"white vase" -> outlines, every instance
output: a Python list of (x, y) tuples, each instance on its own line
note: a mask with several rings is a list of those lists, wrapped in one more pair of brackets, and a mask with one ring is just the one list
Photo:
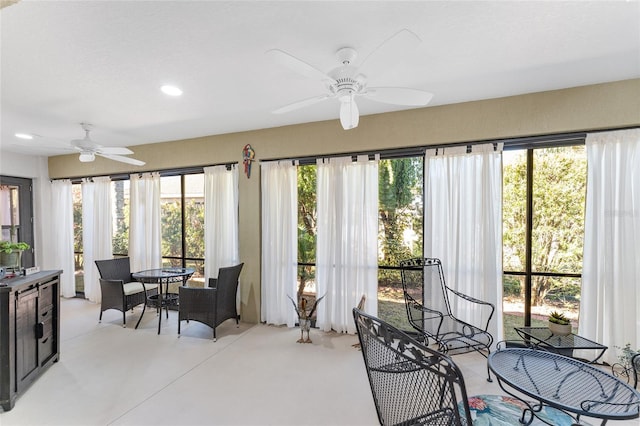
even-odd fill
[(548, 325), (549, 330), (550, 330), (553, 335), (562, 336), (566, 336), (570, 334), (571, 334), (572, 330), (571, 324), (566, 324), (566, 325), (549, 322)]

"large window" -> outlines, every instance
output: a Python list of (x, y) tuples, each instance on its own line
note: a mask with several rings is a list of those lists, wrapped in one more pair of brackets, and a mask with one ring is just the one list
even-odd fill
[(193, 267), (196, 271), (191, 280), (203, 282), (204, 278), (204, 173), (161, 177), (161, 184), (162, 249), (163, 264), (174, 266)]
[(508, 151), (504, 152), (503, 229), (504, 298), (503, 302), (505, 339), (515, 338), (513, 327), (523, 325), (546, 326), (546, 317), (552, 310), (561, 311), (569, 317), (575, 330), (578, 324), (583, 247), (586, 176), (586, 157), (583, 144), (575, 146)]
[[(193, 267), (196, 271), (190, 280), (196, 283), (204, 283), (204, 173), (182, 174), (161, 177), (162, 261), (163, 265)], [(113, 230), (112, 239), (114, 257), (127, 256), (129, 244), (129, 212), (130, 204), (129, 179), (111, 181)], [(77, 293), (84, 293), (82, 231), (82, 196), (81, 183), (73, 184), (74, 222), (74, 237), (76, 288)]]
[(379, 196), (378, 273), (378, 315), (384, 320), (402, 329), (411, 330), (407, 317), (404, 301), (400, 271), (398, 265), (401, 260), (413, 257), (421, 257), (423, 253), (423, 157), (407, 157), (381, 160), (379, 166)]
[[(525, 325), (545, 325), (548, 312), (555, 310), (565, 312), (572, 320), (573, 326), (577, 328), (580, 297), (586, 178), (586, 158), (583, 145), (504, 151), (503, 188), (503, 302), (505, 339), (516, 338), (514, 327)], [(379, 166), (378, 311), (381, 318), (405, 330), (410, 330), (406, 317), (398, 264), (401, 259), (423, 256), (423, 156), (408, 156), (381, 160)], [(316, 176), (315, 164), (298, 167), (298, 276), (299, 290), (309, 296), (315, 294)]]
[[(397, 265), (401, 259), (422, 255), (422, 211), (423, 157), (405, 157), (381, 160), (379, 164), (379, 218), (378, 251), (378, 311), (381, 318), (403, 328), (409, 328), (406, 318), (400, 272)], [(304, 165), (298, 167), (298, 292), (308, 299), (315, 297), (316, 209), (316, 165)]]

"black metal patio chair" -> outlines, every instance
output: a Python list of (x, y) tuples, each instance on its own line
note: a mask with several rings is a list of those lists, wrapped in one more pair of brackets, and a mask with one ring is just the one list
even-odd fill
[(634, 388), (638, 389), (638, 384), (640, 380), (640, 353), (637, 353), (630, 359), (632, 378)]
[[(488, 302), (476, 299), (470, 296), (457, 291), (447, 286), (440, 260), (435, 258), (415, 258), (400, 261), (404, 297), (409, 324), (422, 335), (425, 345), (429, 345), (431, 340), (437, 344), (439, 351), (451, 355), (475, 351), (487, 357), (494, 339), (488, 331), (489, 324), (495, 310), (495, 306)], [(452, 311), (452, 303), (456, 306), (459, 311), (467, 310), (472, 311), (480, 310), (480, 317), (485, 319), (482, 325), (473, 325), (458, 318)]]

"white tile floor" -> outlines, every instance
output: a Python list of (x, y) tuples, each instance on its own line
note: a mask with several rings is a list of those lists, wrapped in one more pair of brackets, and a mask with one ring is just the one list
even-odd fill
[[(121, 328), (121, 314), (116, 311), (105, 311), (102, 324), (97, 323), (99, 310), (97, 305), (78, 299), (69, 299), (61, 303), (61, 358), (18, 399), (14, 409), (0, 414), (0, 426), (30, 425), (374, 425), (378, 422), (360, 352), (351, 346), (358, 341), (356, 336), (311, 331), (313, 344), (298, 344), (299, 330), (273, 326), (241, 324), (239, 328), (230, 320), (218, 328), (218, 342), (211, 341), (211, 329), (198, 323), (183, 323), (182, 337), (177, 338), (177, 312), (171, 312), (168, 322), (163, 318), (162, 334), (157, 336), (157, 318), (154, 312), (147, 312), (138, 329), (133, 329), (141, 308), (127, 316), (131, 328)], [(466, 354), (453, 357), (464, 374), (469, 394), (502, 393), (497, 384), (486, 382), (486, 360), (478, 354)], [(638, 425), (637, 421), (614, 423), (618, 425)]]

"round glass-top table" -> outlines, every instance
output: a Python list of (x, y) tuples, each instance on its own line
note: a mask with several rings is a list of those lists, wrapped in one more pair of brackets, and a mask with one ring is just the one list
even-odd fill
[[(132, 273), (132, 278), (143, 284), (148, 283), (158, 284), (159, 290), (158, 294), (146, 298), (149, 305), (160, 309), (158, 324), (158, 334), (160, 334), (161, 326), (161, 311), (164, 306), (166, 314), (168, 320), (168, 307), (178, 305), (178, 294), (168, 292), (168, 287), (170, 283), (179, 282), (186, 283), (188, 279), (195, 273), (195, 268), (169, 267), (161, 268), (151, 269), (138, 272)], [(141, 315), (136, 326), (137, 329), (143, 315)]]

